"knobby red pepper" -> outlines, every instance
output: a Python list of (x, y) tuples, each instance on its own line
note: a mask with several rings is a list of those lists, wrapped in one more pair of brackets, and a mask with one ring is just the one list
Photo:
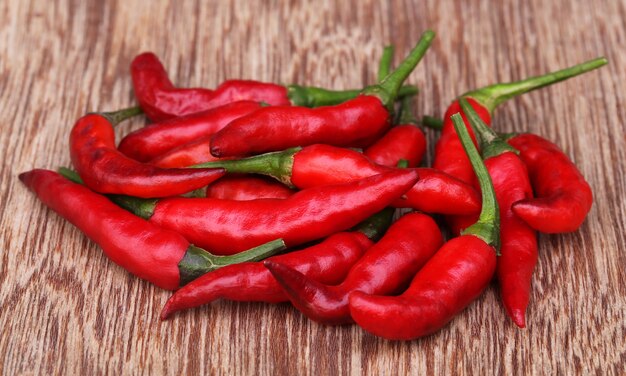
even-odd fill
[(298, 192), (286, 199), (268, 199), (245, 201), (222, 200), (209, 198), (170, 198), (159, 200), (140, 200), (126, 197), (122, 200), (116, 199), (117, 203), (160, 226), (178, 232), (194, 244), (209, 249), (216, 254), (233, 254), (277, 238), (283, 238), (288, 248), (328, 236), (339, 231), (344, 231), (383, 209), (409, 189), (418, 179), (417, 172), (410, 170), (399, 170), (385, 173), (349, 183), (312, 188)]
[[(169, 79), (163, 65), (153, 53), (148, 52), (138, 55), (131, 64), (131, 72), (135, 94), (138, 101), (148, 117), (153, 121), (161, 121), (212, 109), (233, 102), (245, 100), (265, 103), (276, 106), (286, 106), (292, 104), (310, 107), (338, 104), (355, 97), (359, 94), (360, 90), (333, 91), (320, 88), (295, 85), (285, 86), (249, 80), (228, 80), (221, 84), (217, 89), (213, 90), (198, 88), (176, 88)], [(402, 87), (401, 94), (406, 95), (414, 95), (417, 91), (415, 87)]]
[[(607, 64), (607, 60), (602, 57), (569, 68), (516, 82), (497, 84), (489, 86), (463, 94), (461, 97), (466, 98), (483, 122), (489, 125), (491, 121), (491, 115), (497, 106), (511, 98), (536, 89), (553, 84), (598, 68)], [(444, 117), (444, 123), (440, 137), (436, 145), (433, 167), (458, 178), (465, 182), (472, 183), (475, 177), (468, 159), (454, 130), (450, 116), (455, 113), (460, 112), (459, 100), (455, 100), (448, 109)], [(464, 117), (466, 126), (475, 143), (473, 133)]]
[(273, 241), (257, 248), (231, 256), (216, 256), (192, 245), (180, 235), (172, 231), (163, 229), (134, 215), (112, 203), (109, 199), (90, 190), (84, 186), (70, 181), (55, 172), (39, 169), (20, 174), (19, 178), (47, 206), (81, 230), (89, 238), (99, 245), (111, 260), (133, 274), (152, 283), (161, 288), (173, 290), (205, 273), (230, 264), (248, 261), (258, 261), (285, 249), (284, 243), (280, 240)]
[(206, 189), (206, 197), (219, 199), (243, 201), (267, 198), (285, 199), (296, 193), (284, 185), (274, 180), (270, 180), (267, 178), (252, 176), (228, 176), (217, 181), (209, 185)]
[(514, 147), (520, 151), (520, 156), (528, 168), (531, 182), (537, 197), (523, 199), (513, 205), (512, 211), (533, 228), (544, 233), (558, 233), (575, 231), (579, 228), (592, 206), (593, 196), (590, 186), (576, 167), (563, 151), (553, 143), (539, 136), (530, 134), (522, 134), (509, 139), (508, 142)]
[(233, 120), (253, 112), (262, 107), (261, 103), (249, 101), (237, 101), (209, 110), (181, 117), (169, 119), (134, 131), (123, 138), (118, 147), (119, 151), (129, 157), (142, 162), (147, 162), (162, 155), (171, 150), (187, 143), (206, 137), (208, 142), (210, 136), (224, 127)]
[(204, 169), (200, 170), (186, 169), (164, 169), (135, 161), (121, 154), (115, 147), (115, 137), (113, 129), (113, 125), (124, 119), (137, 113), (134, 109), (119, 111), (115, 113), (89, 114), (81, 117), (73, 127), (70, 137), (70, 152), (73, 165), (87, 186), (98, 192), (130, 195), (140, 197), (161, 197), (182, 194), (204, 186), (224, 175), (225, 171), (221, 169)]
[[(259, 262), (249, 262), (225, 267), (204, 275), (176, 292), (168, 301), (161, 312), (161, 318), (165, 319), (174, 312), (206, 304), (219, 299), (225, 299), (237, 301), (252, 301), (274, 303), (288, 301), (287, 297), (268, 269)], [(318, 244), (301, 250), (278, 256), (272, 256), (272, 260), (295, 269), (313, 280), (326, 284), (336, 284), (342, 281), (350, 269), (368, 248), (372, 246), (372, 240), (378, 239), (390, 224), (393, 210), (386, 209), (360, 225), (358, 231), (336, 233)]]
[(365, 89), (360, 96), (335, 106), (328, 106), (312, 109), (295, 106), (266, 107), (248, 115), (235, 120), (214, 135), (211, 140), (211, 153), (218, 157), (247, 155), (279, 150), (292, 147), (323, 143), (339, 146), (361, 147), (370, 145), (383, 134), (390, 124), (390, 112), (402, 84), (419, 62), (430, 45), (435, 33), (431, 31), (426, 31), (420, 41), (398, 68), (377, 85)]
[(501, 296), (505, 309), (516, 325), (522, 328), (525, 327), (525, 314), (530, 297), (532, 274), (538, 260), (536, 232), (512, 212), (512, 207), (515, 202), (526, 199), (532, 199), (533, 193), (526, 166), (517, 154), (517, 150), (509, 145), (480, 119), (472, 107), (465, 99), (460, 99), (461, 106), (478, 139), (484, 162), (491, 177), (500, 211), (501, 225), (501, 254), (497, 261), (496, 275), (501, 289)]
[(298, 271), (276, 261), (268, 261), (264, 264), (283, 288), (293, 305), (305, 315), (315, 321), (334, 325), (352, 322), (349, 312), (348, 299), (350, 294), (356, 291), (372, 294), (393, 294), (406, 285), (442, 244), (443, 240), (440, 230), (432, 218), (424, 214), (411, 213), (405, 215), (392, 225), (382, 239), (368, 250), (365, 254), (350, 270), (345, 280), (339, 285), (331, 286), (311, 280)]
[(369, 332), (385, 338), (408, 340), (427, 335), (440, 329), (484, 291), (493, 276), (496, 266), (496, 250), (499, 244), (499, 210), (494, 191), (487, 170), (482, 162), (460, 115), (456, 114), (452, 117), (456, 129), (466, 149), (479, 180), (483, 199), (483, 206), (479, 220), (472, 226), (465, 230), (463, 235), (453, 239), (444, 244), (416, 275), (407, 290), (399, 296), (390, 296), (370, 295), (358, 291), (351, 294), (349, 300), (350, 315), (356, 323)]
[[(355, 181), (360, 179), (396, 169), (378, 165), (357, 151), (320, 144), (299, 148), (294, 148), (279, 152), (269, 153), (244, 159), (217, 161), (200, 164), (196, 167), (223, 167), (230, 173), (256, 173), (270, 176), (288, 185), (302, 189)], [(437, 170), (428, 168), (416, 168), (421, 179), (406, 193), (404, 198), (393, 203), (394, 207), (411, 208), (431, 213), (452, 214), (468, 214), (480, 212), (479, 195), (473, 187)]]

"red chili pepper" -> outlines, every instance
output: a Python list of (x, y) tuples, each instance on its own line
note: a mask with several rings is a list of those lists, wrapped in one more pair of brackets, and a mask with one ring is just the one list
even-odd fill
[(205, 162), (220, 161), (234, 159), (232, 158), (218, 158), (213, 156), (210, 152), (210, 135), (208, 138), (204, 137), (177, 147), (153, 159), (149, 163), (155, 166), (163, 168), (182, 168)]
[(383, 209), (409, 189), (418, 179), (417, 172), (410, 170), (400, 170), (388, 172), (350, 183), (312, 188), (298, 192), (286, 199), (267, 199), (247, 201), (222, 200), (209, 198), (170, 198), (159, 200), (140, 200), (126, 197), (121, 200), (116, 199), (117, 203), (160, 226), (178, 232), (191, 242), (219, 254), (232, 254), (280, 237), (291, 247), (328, 236), (334, 233), (348, 229), (375, 213)]
[(479, 221), (465, 230), (464, 234), (445, 243), (417, 274), (406, 291), (398, 296), (376, 296), (357, 291), (351, 294), (349, 300), (350, 315), (356, 323), (367, 331), (384, 338), (408, 340), (427, 335), (440, 329), (484, 291), (493, 276), (496, 266), (496, 253), (499, 243), (499, 210), (494, 191), (487, 170), (482, 162), (460, 115), (455, 113), (452, 118), (480, 182), (483, 199), (483, 206)]
[[(360, 90), (333, 91), (320, 88), (295, 85), (285, 86), (248, 80), (230, 80), (226, 81), (214, 90), (195, 88), (175, 88), (169, 79), (163, 66), (154, 54), (149, 52), (138, 55), (131, 64), (131, 72), (136, 98), (150, 119), (154, 121), (161, 121), (176, 117), (184, 116), (222, 106), (232, 102), (246, 100), (265, 103), (277, 106), (281, 105), (286, 106), (292, 103), (296, 105), (312, 107), (337, 104), (353, 98), (359, 94)], [(412, 95), (416, 94), (416, 88), (408, 86), (402, 88), (401, 95)]]
[[(299, 148), (294, 148), (279, 152), (269, 153), (244, 159), (204, 163), (196, 167), (223, 167), (230, 173), (256, 173), (270, 176), (288, 185), (303, 189), (333, 184), (349, 182), (382, 173), (396, 170), (393, 168), (377, 165), (357, 151), (320, 144)], [(428, 168), (417, 168), (420, 179), (405, 195), (406, 197), (393, 203), (394, 207), (411, 208), (431, 213), (452, 214), (471, 214), (480, 211), (479, 195), (473, 187), (437, 170)]]
[(414, 167), (420, 164), (426, 150), (426, 139), (422, 130), (417, 127), (417, 120), (411, 111), (411, 97), (404, 97), (403, 104), (400, 115), (399, 124), (389, 129), (385, 135), (364, 151), (364, 154), (374, 162), (380, 165), (392, 167), (397, 166), (398, 162), (403, 159), (408, 162), (408, 167)]
[(224, 127), (233, 120), (253, 112), (262, 107), (260, 103), (249, 101), (240, 101), (231, 103), (209, 110), (160, 122), (134, 131), (123, 138), (118, 147), (119, 151), (129, 157), (141, 162), (147, 162), (175, 148), (203, 137), (209, 137)]
[(291, 147), (323, 143), (339, 146), (350, 146), (357, 147), (368, 146), (384, 133), (390, 124), (390, 111), (403, 83), (419, 62), (430, 45), (435, 33), (431, 31), (426, 31), (420, 41), (398, 68), (377, 85), (365, 89), (360, 96), (335, 106), (328, 106), (311, 109), (297, 106), (267, 107), (235, 120), (214, 135), (211, 140), (211, 153), (218, 157), (247, 155), (279, 150)]
[(496, 273), (500, 285), (502, 301), (508, 314), (517, 326), (525, 328), (525, 313), (529, 302), (532, 274), (538, 259), (537, 248), (537, 239), (535, 231), (512, 212), (512, 205), (519, 200), (532, 199), (533, 193), (526, 166), (513, 147), (509, 145), (480, 119), (469, 103), (465, 99), (460, 99), (461, 106), (474, 131), (478, 136), (480, 147), (486, 167), (491, 177), (500, 211), (501, 225), (501, 255), (498, 259)]
[(132, 109), (109, 114), (89, 114), (81, 117), (73, 127), (70, 138), (70, 148), (72, 163), (87, 186), (97, 192), (123, 194), (145, 198), (170, 196), (185, 193), (204, 186), (224, 175), (225, 171), (221, 169), (204, 169), (200, 170), (184, 169), (163, 169), (147, 164), (143, 164), (130, 159), (118, 152), (115, 146), (115, 137), (112, 125), (125, 118), (136, 114), (136, 110)]
[[(602, 57), (569, 68), (516, 82), (497, 84), (489, 86), (463, 94), (461, 98), (466, 98), (483, 122), (489, 125), (491, 121), (491, 114), (498, 105), (513, 97), (587, 72), (607, 64), (607, 60)], [(475, 177), (468, 159), (464, 153), (460, 142), (454, 131), (450, 116), (455, 113), (460, 112), (460, 105), (456, 99), (446, 111), (442, 132), (435, 148), (434, 167), (460, 179), (465, 182), (472, 183)], [(475, 143), (473, 133), (464, 117), (466, 126)]]
[(392, 225), (382, 239), (368, 250), (365, 254), (350, 270), (345, 280), (339, 285), (331, 286), (311, 280), (299, 272), (287, 266), (274, 261), (268, 261), (264, 264), (283, 288), (294, 306), (312, 320), (323, 323), (337, 325), (351, 322), (348, 303), (349, 295), (357, 291), (372, 294), (393, 294), (406, 285), (417, 272), (443, 243), (441, 232), (432, 218), (424, 214), (410, 213), (402, 217)]
[(513, 205), (513, 212), (533, 228), (544, 233), (559, 233), (575, 231), (579, 228), (592, 206), (593, 196), (591, 188), (575, 165), (557, 145), (539, 136), (530, 134), (524, 134), (513, 137), (507, 141), (520, 152), (520, 156), (528, 168), (531, 182), (537, 197), (523, 199)]
[[(218, 299), (225, 299), (237, 301), (249, 301), (273, 303), (283, 302), (289, 300), (269, 271), (261, 262), (249, 262), (226, 267), (204, 275), (176, 292), (167, 302), (161, 313), (161, 318), (166, 319), (174, 312), (210, 303)], [(343, 280), (351, 268), (368, 248), (372, 246), (372, 239), (379, 237), (390, 224), (392, 211), (385, 210), (369, 219), (356, 232), (344, 232), (335, 234), (318, 244), (292, 253), (271, 257), (272, 260), (295, 269), (313, 280), (326, 284), (336, 284)]]
[(248, 261), (257, 261), (286, 249), (282, 240), (277, 240), (246, 252), (231, 256), (216, 256), (192, 245), (180, 235), (172, 231), (165, 230), (134, 215), (112, 203), (109, 199), (90, 190), (82, 185), (73, 183), (55, 172), (46, 170), (33, 170), (19, 175), (20, 180), (37, 195), (42, 202), (78, 228), (102, 248), (108, 258), (133, 274), (152, 283), (161, 288), (173, 290), (205, 273), (230, 264)]
[(247, 176), (233, 177), (224, 177), (206, 187), (206, 197), (229, 200), (245, 201), (266, 198), (284, 199), (289, 197), (295, 193), (295, 192), (284, 185), (276, 181), (261, 177)]

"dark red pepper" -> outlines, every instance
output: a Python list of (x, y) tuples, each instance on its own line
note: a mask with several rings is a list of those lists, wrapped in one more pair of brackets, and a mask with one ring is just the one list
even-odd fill
[(251, 250), (231, 256), (216, 256), (192, 245), (180, 235), (172, 231), (163, 229), (136, 216), (112, 203), (109, 199), (90, 190), (82, 185), (74, 183), (52, 171), (44, 170), (33, 170), (19, 175), (20, 180), (37, 195), (42, 202), (78, 228), (102, 248), (108, 258), (133, 274), (152, 283), (161, 288), (173, 290), (205, 273), (230, 264), (248, 261), (257, 261), (286, 249), (282, 240), (277, 240)]
[(141, 162), (147, 162), (162, 155), (171, 150), (190, 142), (194, 142), (204, 137), (209, 137), (224, 127), (233, 120), (258, 110), (262, 105), (256, 102), (248, 101), (240, 101), (231, 103), (209, 110), (181, 117), (169, 119), (134, 131), (123, 138), (118, 147), (119, 151), (129, 157)]
[(282, 199), (287, 198), (296, 193), (283, 184), (274, 180), (262, 177), (250, 176), (228, 176), (217, 181), (209, 185), (206, 189), (206, 197), (219, 199), (243, 201), (265, 198), (271, 198)]
[(592, 190), (580, 172), (563, 151), (553, 143), (539, 136), (530, 134), (524, 134), (512, 137), (507, 141), (514, 147), (520, 151), (520, 156), (528, 168), (531, 182), (536, 194), (536, 198), (527, 198), (513, 204), (512, 211), (534, 229), (546, 233), (559, 233), (575, 231), (580, 227), (591, 208), (593, 200)]
[[(192, 282), (176, 292), (168, 301), (161, 312), (161, 318), (165, 319), (174, 312), (206, 304), (218, 299), (225, 299), (239, 301), (252, 301), (274, 303), (288, 301), (288, 298), (266, 267), (261, 262), (250, 262), (225, 267), (203, 276)], [(343, 232), (332, 235), (319, 244), (287, 254), (271, 257), (272, 260), (295, 269), (313, 280), (330, 285), (342, 282), (350, 269), (368, 248), (372, 246), (372, 241), (378, 238), (390, 224), (393, 211), (386, 210), (367, 220), (356, 232)]]
[(164, 228), (176, 231), (194, 244), (209, 249), (216, 254), (231, 254), (242, 251), (277, 238), (282, 238), (289, 248), (348, 229), (383, 209), (409, 189), (418, 179), (417, 172), (410, 170), (399, 170), (385, 173), (349, 183), (312, 188), (298, 192), (285, 199), (266, 199), (246, 201), (223, 200), (208, 198), (170, 198), (159, 200), (140, 200), (127, 197), (116, 202), (137, 214)]
[(283, 288), (294, 306), (308, 317), (317, 322), (334, 325), (352, 322), (349, 312), (348, 299), (351, 293), (359, 291), (370, 294), (393, 294), (405, 286), (443, 243), (443, 238), (437, 225), (431, 217), (418, 213), (411, 213), (405, 215), (392, 225), (382, 239), (368, 250), (365, 254), (350, 270), (345, 280), (339, 285), (331, 286), (314, 281), (297, 271), (276, 261), (266, 261), (264, 264)]
[(438, 330), (451, 320), (483, 292), (492, 278), (496, 267), (496, 250), (499, 244), (499, 209), (489, 175), (473, 144), (463, 120), (458, 113), (452, 117), (480, 182), (483, 200), (483, 206), (479, 221), (467, 229), (462, 236), (453, 239), (444, 244), (417, 274), (406, 291), (398, 296), (376, 296), (357, 291), (351, 294), (349, 300), (350, 315), (356, 323), (369, 332), (385, 338), (407, 340), (425, 336)]
[(420, 41), (398, 68), (377, 85), (366, 88), (360, 96), (335, 106), (328, 106), (312, 109), (295, 106), (267, 107), (235, 120), (214, 135), (211, 140), (211, 153), (218, 157), (249, 155), (278, 150), (292, 147), (323, 143), (339, 146), (364, 147), (370, 145), (386, 131), (391, 121), (390, 112), (403, 82), (410, 74), (419, 62), (430, 45), (435, 33), (431, 31), (426, 31)]
[(200, 170), (186, 169), (163, 169), (147, 164), (140, 163), (129, 158), (120, 153), (115, 147), (115, 137), (113, 127), (119, 120), (137, 113), (127, 110), (109, 114), (89, 114), (81, 117), (73, 127), (70, 137), (70, 151), (72, 162), (78, 173), (88, 187), (98, 192), (130, 195), (145, 198), (171, 196), (185, 193), (204, 186), (224, 175), (225, 171), (221, 169), (204, 169)]
[[(198, 167), (223, 167), (230, 173), (257, 173), (271, 176), (287, 185), (303, 189), (325, 185), (349, 182), (396, 169), (378, 165), (357, 151), (320, 144), (261, 155), (244, 159), (214, 162), (198, 165)], [(432, 213), (451, 214), (470, 214), (479, 212), (480, 208), (479, 195), (473, 187), (437, 170), (429, 168), (417, 168), (420, 179), (405, 195), (403, 199), (393, 203), (395, 207), (410, 208)]]

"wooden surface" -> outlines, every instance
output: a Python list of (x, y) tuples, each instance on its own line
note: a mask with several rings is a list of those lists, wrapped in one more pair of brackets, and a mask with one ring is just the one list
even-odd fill
[[(88, 374), (105, 373), (189, 374), (206, 373), (243, 374), (406, 374), (497, 373), (626, 374), (625, 181), (626, 5), (625, 1), (404, 1), (382, 2), (354, 1), (277, 2), (181, 1), (37, 1), (5, 0), (0, 3), (0, 158), (1, 162), (0, 371), (5, 374)], [(368, 335), (355, 326), (324, 327), (305, 319), (287, 304), (274, 305), (221, 302), (181, 314), (161, 324), (158, 312), (170, 294), (135, 278), (106, 259), (95, 245), (35, 199), (17, 180), (17, 173), (36, 167), (51, 168), (69, 164), (68, 134), (74, 121), (88, 110), (112, 110), (134, 104), (128, 68), (133, 56), (149, 49), (162, 58), (174, 82), (183, 86), (215, 86), (225, 79), (241, 77), (267, 81), (304, 83), (339, 88), (358, 87), (372, 82), (383, 44), (396, 43), (396, 63), (427, 27), (439, 33), (431, 50), (409, 81), (420, 85), (419, 114), (441, 115), (454, 95), (485, 84), (517, 79), (578, 63), (600, 55), (608, 56), (610, 65), (585, 76), (525, 96), (502, 106), (495, 114), (494, 127), (501, 131), (533, 131), (558, 142), (574, 160), (595, 190), (594, 206), (581, 230), (568, 235), (540, 236), (540, 257), (535, 276), (527, 330), (519, 330), (506, 318), (494, 285), (446, 328), (427, 338), (410, 342), (388, 342)], [(142, 119), (119, 128), (118, 136), (140, 126)]]

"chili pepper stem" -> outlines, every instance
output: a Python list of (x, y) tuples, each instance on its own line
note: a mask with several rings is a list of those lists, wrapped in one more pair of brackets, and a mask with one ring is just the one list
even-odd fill
[(393, 104), (404, 81), (411, 73), (420, 61), (430, 46), (435, 35), (432, 30), (428, 30), (422, 34), (418, 43), (409, 54), (394, 71), (386, 76), (379, 84), (366, 88), (362, 94), (375, 96), (379, 98), (385, 107), (391, 111)]
[(274, 255), (286, 249), (286, 245), (282, 239), (278, 239), (233, 255), (223, 256), (214, 255), (200, 248), (191, 245), (187, 250), (183, 258), (178, 265), (180, 272), (181, 287), (204, 274), (224, 266), (238, 263), (259, 261)]
[(389, 45), (384, 47), (380, 62), (378, 70), (377, 81), (380, 82), (390, 73), (391, 68), (391, 64), (393, 57), (395, 48), (394, 45)]
[(104, 117), (114, 126), (118, 125), (120, 123), (125, 120), (144, 113), (140, 106), (134, 106), (136, 107), (131, 107), (124, 109), (112, 112), (103, 112), (97, 113)]
[(372, 241), (378, 241), (384, 234), (386, 230), (391, 224), (395, 210), (394, 208), (386, 208), (380, 212), (370, 217), (366, 220), (360, 223), (356, 228), (356, 230), (362, 233)]
[[(354, 98), (360, 94), (363, 91), (359, 89), (351, 90), (337, 91), (329, 90), (317, 87), (309, 87), (292, 84), (287, 86), (287, 96), (294, 105), (308, 107), (318, 107), (322, 106), (333, 105), (347, 101)], [(417, 87), (413, 85), (404, 85), (400, 90), (397, 97), (402, 97), (416, 95), (419, 91)]]
[(444, 127), (443, 126), (444, 123), (442, 119), (432, 116), (424, 115), (422, 118), (420, 123), (424, 126), (435, 130), (440, 130)]
[(214, 161), (190, 166), (190, 168), (216, 168), (220, 167), (225, 169), (229, 173), (256, 173), (270, 176), (278, 180), (288, 186), (293, 188), (290, 178), (293, 165), (293, 158), (296, 153), (302, 149), (300, 147), (296, 147), (277, 152), (273, 152), (237, 160)]
[(605, 57), (600, 57), (595, 59), (564, 69), (543, 75), (532, 77), (519, 81), (507, 83), (496, 84), (479, 89), (463, 94), (462, 97), (471, 97), (477, 101), (491, 112), (499, 105), (507, 100), (524, 93), (559, 82), (590, 71), (606, 65), (608, 62)]
[(75, 183), (80, 184), (84, 184), (83, 180), (80, 177), (77, 172), (74, 171), (66, 167), (59, 167), (57, 171), (58, 173), (67, 179)]
[(404, 97), (402, 100), (400, 112), (400, 116), (396, 124), (408, 124), (417, 125), (418, 123), (417, 119), (414, 115), (412, 109), (412, 105), (413, 97)]
[(499, 229), (500, 225), (499, 209), (491, 178), (472, 140), (460, 114), (456, 113), (452, 117), (455, 129), (469, 158), (476, 175), (478, 179), (481, 190), (482, 202), (482, 209), (478, 221), (461, 232), (464, 235), (473, 235), (478, 237), (496, 249), (496, 252), (499, 256), (500, 241), (500, 233)]
[(484, 123), (473, 108), (465, 98), (461, 98), (460, 103), (461, 107), (474, 131), (478, 136), (482, 158), (485, 160), (489, 158), (497, 156), (506, 152), (512, 152), (518, 154), (520, 153), (505, 141), (491, 128)]

